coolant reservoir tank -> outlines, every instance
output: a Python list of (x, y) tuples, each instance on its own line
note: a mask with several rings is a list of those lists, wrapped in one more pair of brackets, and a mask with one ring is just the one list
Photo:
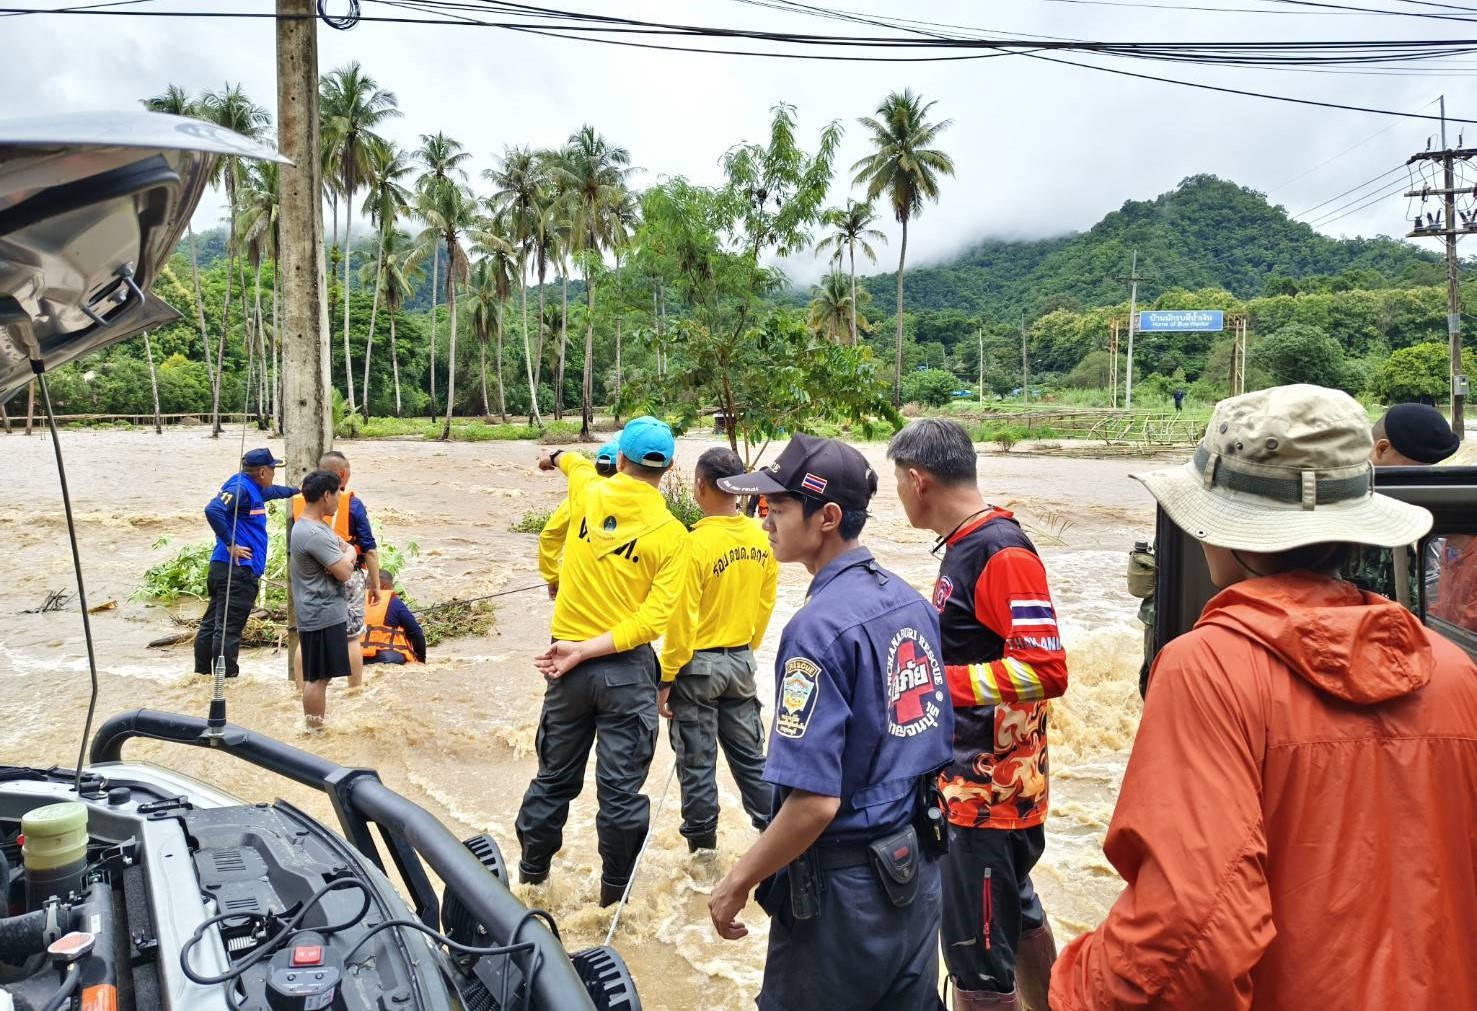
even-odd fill
[(22, 817), (22, 829), (25, 839), (22, 854), (25, 871), (27, 908), (33, 910), (40, 908), (47, 898), (54, 896), (65, 898), (69, 893), (81, 891), (89, 839), (87, 806), (79, 802), (62, 802), (33, 809)]

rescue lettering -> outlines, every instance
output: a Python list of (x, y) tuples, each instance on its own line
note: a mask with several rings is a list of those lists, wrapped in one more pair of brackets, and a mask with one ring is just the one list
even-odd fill
[(761, 548), (749, 546), (736, 546), (715, 560), (712, 567), (712, 576), (720, 576), (730, 565), (744, 561), (752, 561), (764, 565), (769, 561), (770, 552)]

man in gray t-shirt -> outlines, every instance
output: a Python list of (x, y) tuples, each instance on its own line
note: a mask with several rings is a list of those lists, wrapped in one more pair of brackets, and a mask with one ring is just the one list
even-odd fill
[(348, 616), (345, 583), (334, 577), (328, 567), (338, 562), (345, 552), (344, 542), (328, 524), (321, 521), (310, 521), (306, 511), (302, 519), (293, 525), (290, 548), (293, 597), (296, 609), (296, 623), (299, 631), (315, 631), (336, 624), (347, 624)]
[(289, 545), (291, 589), (295, 610), (302, 670), (304, 715), (309, 730), (323, 727), (327, 681), (332, 678), (351, 675), (347, 635), (348, 608), (344, 583), (352, 575), (356, 552), (328, 525), (338, 506), (340, 483), (337, 475), (320, 469), (307, 475), (300, 488), (306, 504), (301, 515), (293, 524)]

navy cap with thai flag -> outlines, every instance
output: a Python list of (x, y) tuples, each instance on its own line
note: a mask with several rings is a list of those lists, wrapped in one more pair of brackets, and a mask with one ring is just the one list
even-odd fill
[(797, 433), (771, 465), (756, 472), (719, 479), (717, 485), (730, 494), (787, 494), (836, 503), (846, 510), (866, 510), (877, 489), (877, 476), (860, 452), (840, 441)]

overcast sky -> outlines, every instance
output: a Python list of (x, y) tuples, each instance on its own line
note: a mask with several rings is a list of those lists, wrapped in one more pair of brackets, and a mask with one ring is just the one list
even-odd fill
[[(1040, 62), (1025, 56), (931, 64), (816, 62), (646, 51), (479, 28), (362, 24), (347, 33), (319, 28), (321, 71), (355, 60), (397, 97), (404, 115), (385, 131), (408, 146), (421, 134), (443, 129), (474, 152), (477, 179), (506, 145), (555, 146), (585, 122), (630, 150), (642, 183), (678, 173), (703, 184), (719, 181), (719, 156), (737, 140), (763, 140), (771, 106), (782, 100), (798, 107), (801, 138), (809, 147), (824, 122), (839, 118), (848, 129), (838, 162), (846, 168), (867, 149), (856, 117), (870, 113), (887, 92), (908, 86), (937, 102), (932, 115), (954, 121), (939, 142), (955, 159), (959, 172), (910, 230), (909, 264), (937, 261), (986, 237), (1041, 237), (1087, 228), (1126, 200), (1152, 198), (1191, 174), (1210, 173), (1253, 187), (1296, 215), (1401, 163), (1439, 129), (1435, 124), (1216, 94)], [(274, 33), (270, 21), (51, 15), (0, 18), (6, 56), (0, 63), (0, 115), (123, 108), (176, 82), (194, 93), (239, 81), (257, 102), (275, 111)], [(846, 9), (959, 24), (1005, 34), (1143, 41), (1471, 37), (1470, 26), (1453, 22), (1332, 13), (1228, 13), (1150, 9), (1132, 3), (1296, 9), (1270, 0), (1133, 0), (1127, 5), (1039, 0), (937, 1), (849, 0)], [(1448, 89), (1448, 114), (1477, 118), (1462, 77), (1235, 70), (1129, 62), (1108, 65), (1240, 88), (1398, 110), (1435, 112), (1435, 96)], [(567, 0), (566, 7), (667, 21), (834, 33), (868, 31), (733, 0)], [(1393, 196), (1326, 226), (1335, 235), (1404, 234), (1406, 202)], [(152, 0), (131, 10), (273, 9), (269, 0)], [(221, 217), (221, 199), (207, 197), (196, 223), (205, 227)], [(59, 0), (11, 0), (16, 6), (66, 6)], [(884, 267), (896, 266), (896, 242), (880, 251)], [(844, 200), (851, 173), (842, 171), (833, 197)], [(1360, 6), (1404, 7), (1396, 0), (1365, 0)], [(800, 281), (820, 268), (791, 264)], [(365, 13), (396, 12), (392, 7), (366, 2)], [(1345, 196), (1308, 217), (1340, 208)]]

